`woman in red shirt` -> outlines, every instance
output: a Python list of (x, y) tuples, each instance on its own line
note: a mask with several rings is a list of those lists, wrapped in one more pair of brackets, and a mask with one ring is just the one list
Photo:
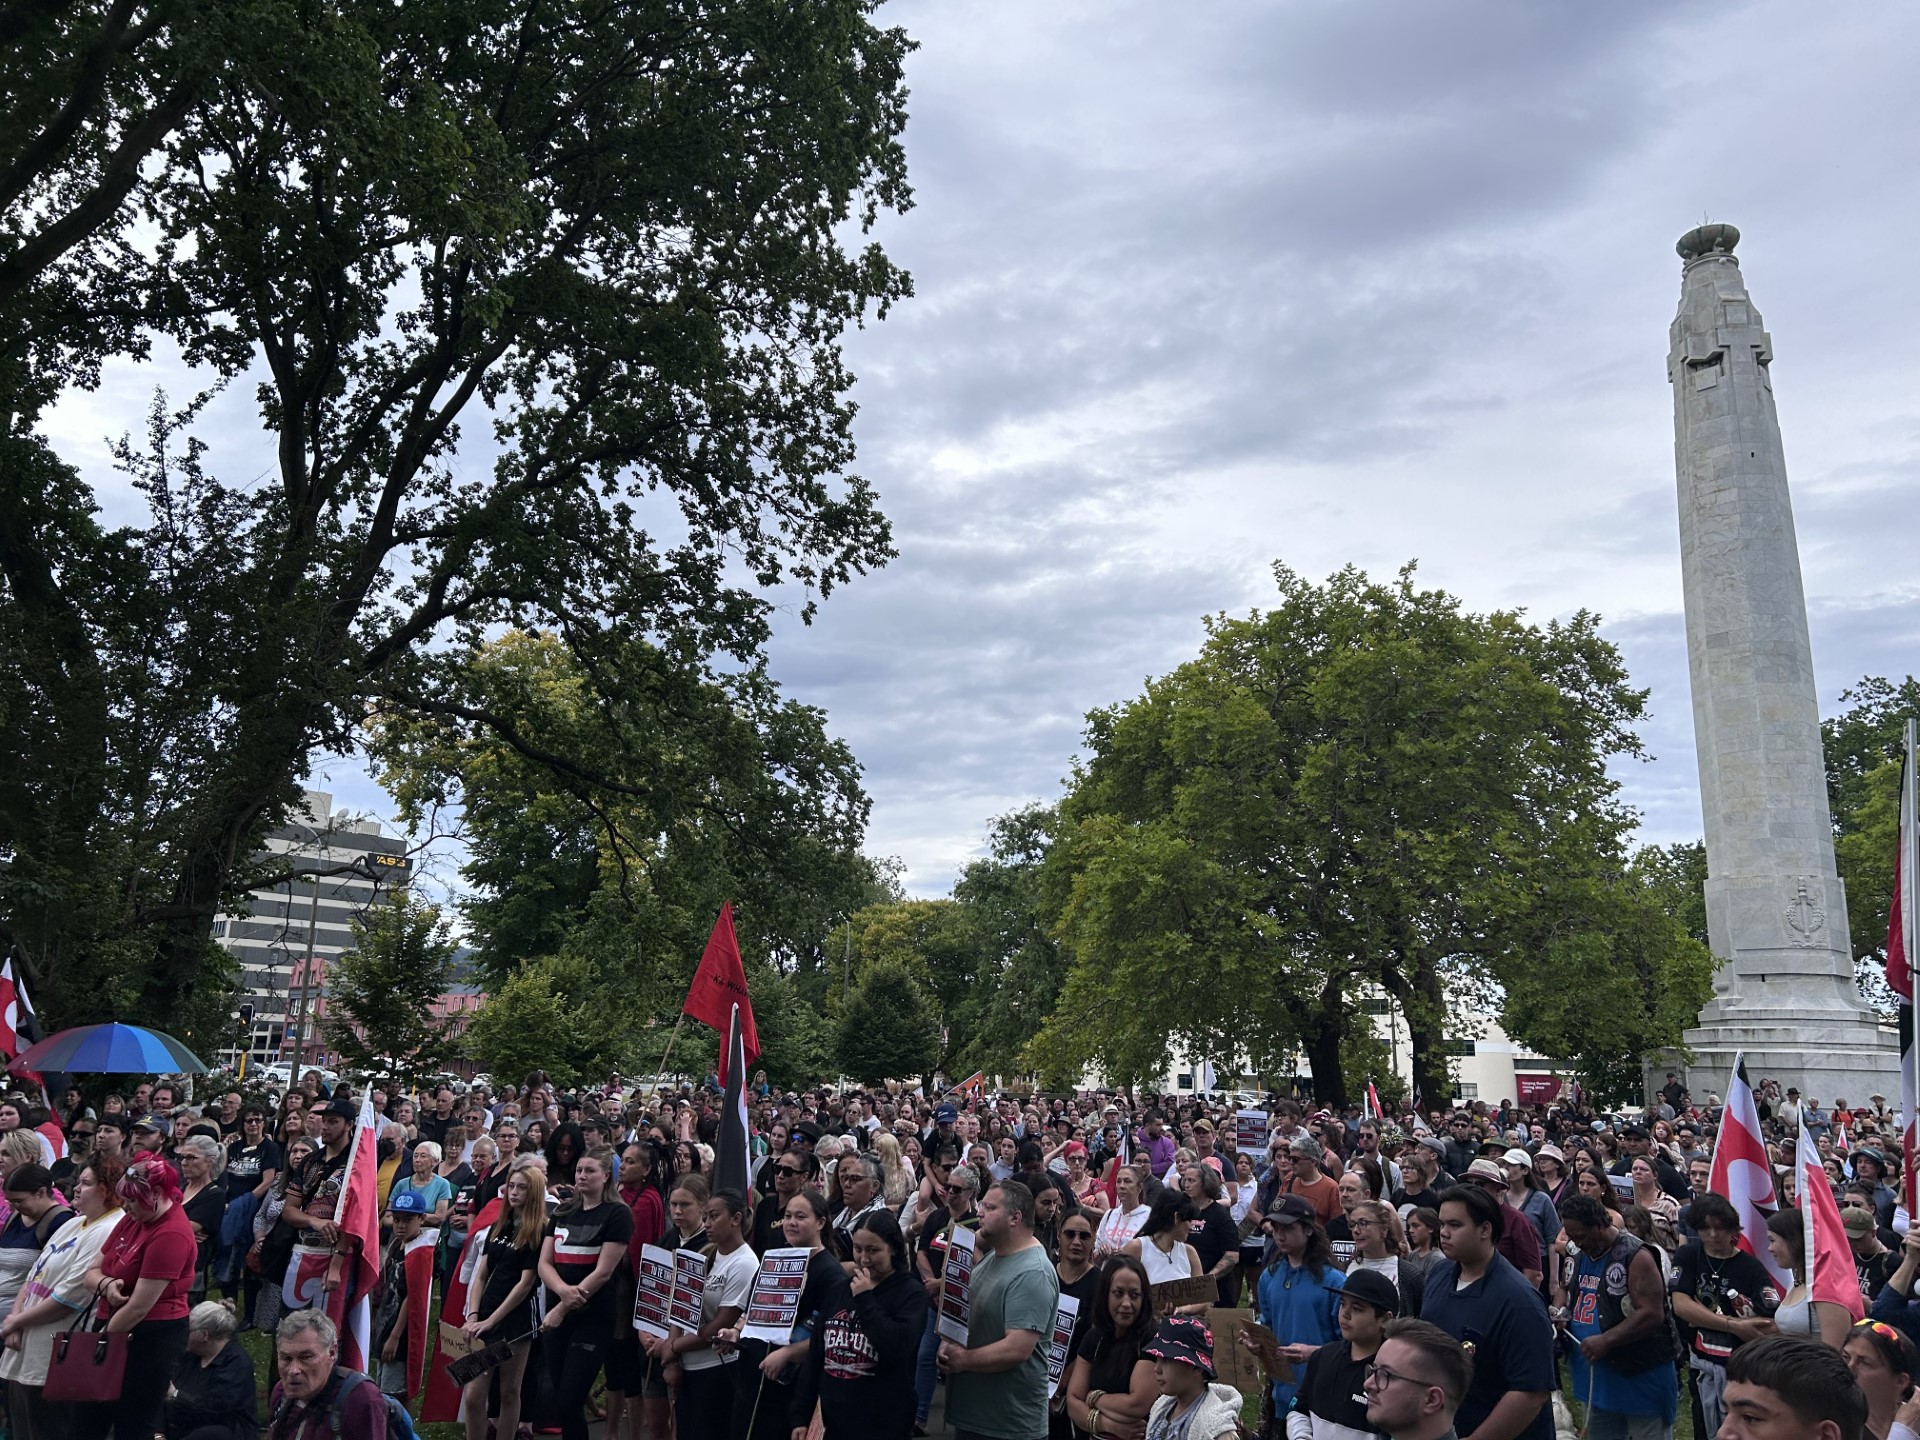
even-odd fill
[(116, 1186), (126, 1216), (107, 1242), (88, 1277), (99, 1296), (107, 1331), (129, 1335), (125, 1378), (118, 1400), (75, 1406), (74, 1440), (149, 1440), (160, 1429), (161, 1407), (172, 1376), (186, 1350), (188, 1331), (188, 1293), (197, 1264), (198, 1244), (182, 1208), (179, 1175), (167, 1161), (150, 1154), (130, 1165)]

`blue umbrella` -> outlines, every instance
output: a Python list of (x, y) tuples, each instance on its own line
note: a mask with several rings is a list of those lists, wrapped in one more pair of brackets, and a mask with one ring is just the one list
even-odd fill
[(44, 1072), (56, 1071), (105, 1074), (208, 1073), (209, 1067), (173, 1036), (152, 1030), (113, 1022), (66, 1029), (38, 1042), (21, 1054), (11, 1067)]

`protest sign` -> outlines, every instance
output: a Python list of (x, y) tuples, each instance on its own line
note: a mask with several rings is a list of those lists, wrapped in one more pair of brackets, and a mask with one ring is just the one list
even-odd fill
[(690, 1334), (698, 1331), (701, 1325), (701, 1310), (707, 1267), (706, 1255), (700, 1251), (681, 1249), (674, 1252), (674, 1278), (669, 1309), (669, 1324)]
[(1168, 1315), (1177, 1307), (1201, 1304), (1214, 1304), (1218, 1298), (1218, 1286), (1215, 1280), (1203, 1274), (1159, 1283), (1151, 1287), (1152, 1308), (1156, 1316)]
[(1077, 1298), (1064, 1294), (1059, 1297), (1053, 1327), (1051, 1348), (1048, 1361), (1049, 1398), (1057, 1394), (1064, 1375), (1080, 1304)]
[(950, 1236), (942, 1277), (938, 1312), (937, 1329), (939, 1335), (962, 1345), (967, 1343), (970, 1312), (970, 1286), (976, 1251), (976, 1236), (970, 1231), (955, 1227)]
[(638, 1276), (633, 1321), (634, 1328), (644, 1334), (658, 1338), (667, 1337), (671, 1324), (671, 1310), (675, 1271), (674, 1254), (659, 1246), (643, 1245)]
[(1264, 1154), (1269, 1134), (1269, 1113), (1261, 1110), (1239, 1110), (1234, 1113), (1235, 1139), (1236, 1150), (1258, 1156)]
[(798, 1317), (802, 1293), (805, 1287), (810, 1251), (804, 1247), (783, 1247), (769, 1250), (762, 1256), (743, 1317), (742, 1338), (762, 1341), (775, 1346), (784, 1346), (791, 1341)]

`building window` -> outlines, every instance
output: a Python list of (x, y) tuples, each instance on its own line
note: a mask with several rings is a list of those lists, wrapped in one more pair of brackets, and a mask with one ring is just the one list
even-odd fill
[(1462, 1082), (1459, 1087), (1460, 1093), (1458, 1098), (1465, 1101), (1474, 1101), (1479, 1098), (1477, 1083), (1469, 1082)]
[(1447, 1055), (1454, 1057), (1473, 1057), (1476, 1053), (1476, 1042), (1471, 1039), (1456, 1039), (1450, 1038), (1443, 1042), (1444, 1050)]
[(1392, 1003), (1389, 998), (1362, 998), (1360, 1007), (1361, 1013), (1371, 1016), (1384, 1016), (1392, 1014)]
[(1190, 1073), (1182, 1074), (1177, 1077), (1177, 1085), (1180, 1090), (1192, 1090), (1194, 1087), (1194, 1076)]

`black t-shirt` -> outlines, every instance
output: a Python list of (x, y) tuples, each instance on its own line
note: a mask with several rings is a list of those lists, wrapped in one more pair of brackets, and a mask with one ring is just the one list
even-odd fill
[(1062, 1297), (1070, 1296), (1079, 1300), (1080, 1304), (1070, 1337), (1066, 1364), (1069, 1369), (1080, 1351), (1091, 1328), (1090, 1319), (1103, 1268), (1095, 1264), (1076, 1282), (1059, 1281), (1059, 1292)]
[(258, 1186), (263, 1169), (278, 1171), (284, 1167), (284, 1152), (277, 1141), (264, 1139), (256, 1145), (231, 1148), (225, 1174), (225, 1194), (229, 1202)]
[[(1237, 1254), (1239, 1246), (1238, 1227), (1229, 1208), (1217, 1199), (1203, 1209), (1191, 1224), (1188, 1239), (1196, 1252), (1203, 1272), (1209, 1272), (1230, 1252)], [(1230, 1273), (1220, 1281), (1221, 1303), (1226, 1304)]]
[[(590, 1275), (598, 1263), (603, 1244), (629, 1245), (633, 1238), (634, 1223), (632, 1210), (614, 1196), (593, 1207), (558, 1213), (548, 1222), (548, 1233), (554, 1239), (554, 1269), (565, 1284), (578, 1285)], [(606, 1312), (615, 1300), (614, 1286), (606, 1285), (597, 1291), (580, 1314)]]
[(1326, 1226), (1326, 1232), (1330, 1245), (1332, 1263), (1343, 1272), (1351, 1266), (1356, 1250), (1347, 1218), (1342, 1214), (1334, 1217)]
[[(1682, 1247), (1675, 1255), (1671, 1288), (1675, 1294), (1685, 1294), (1712, 1313), (1739, 1319), (1773, 1315), (1783, 1295), (1763, 1265), (1753, 1256), (1739, 1250), (1722, 1260), (1707, 1256), (1702, 1242), (1696, 1240)], [(1721, 1366), (1740, 1342), (1732, 1333), (1688, 1326), (1692, 1353)]]
[(188, 1221), (201, 1227), (203, 1233), (199, 1245), (198, 1265), (204, 1267), (210, 1263), (225, 1211), (226, 1199), (224, 1187), (210, 1182), (189, 1199), (182, 1200), (182, 1209)]
[(1419, 1208), (1438, 1209), (1440, 1202), (1440, 1194), (1430, 1187), (1417, 1192), (1410, 1192), (1403, 1189), (1394, 1192), (1393, 1201), (1396, 1208), (1409, 1204)]
[(777, 1193), (767, 1193), (761, 1198), (754, 1210), (750, 1244), (756, 1255), (764, 1255), (768, 1249), (786, 1245), (780, 1222), (785, 1203)]
[(456, 1122), (458, 1117), (451, 1113), (444, 1117), (437, 1116), (430, 1110), (416, 1119), (416, 1141), (426, 1140), (443, 1146), (447, 1130)]
[(1899, 1267), (1900, 1255), (1889, 1248), (1869, 1257), (1855, 1257), (1855, 1269), (1861, 1285), (1863, 1299), (1870, 1310), (1873, 1300), (1886, 1285), (1893, 1271)]
[(1141, 1346), (1152, 1337), (1150, 1333), (1124, 1338), (1097, 1327), (1090, 1327), (1076, 1357), (1088, 1361), (1090, 1369), (1089, 1389), (1124, 1394), (1130, 1390), (1133, 1371), (1142, 1358)]
[[(937, 1207), (929, 1213), (926, 1224), (922, 1228), (916, 1248), (926, 1256), (931, 1273), (936, 1278), (942, 1274), (948, 1247), (948, 1236), (953, 1223), (949, 1210), (944, 1207)], [(978, 1215), (971, 1215), (958, 1223), (961, 1229), (978, 1230)]]
[[(482, 1321), (491, 1316), (518, 1284), (525, 1273), (538, 1265), (538, 1248), (521, 1248), (513, 1240), (513, 1216), (506, 1215), (507, 1227), (504, 1231), (498, 1224), (490, 1228), (483, 1246), (486, 1269), (485, 1285), (476, 1308)], [(514, 1321), (523, 1318), (516, 1315), (508, 1318), (506, 1328), (512, 1330)], [(527, 1325), (521, 1324), (514, 1334), (523, 1333)], [(531, 1306), (532, 1294), (530, 1289), (526, 1305)]]
[(1365, 1372), (1373, 1357), (1363, 1360), (1353, 1358), (1350, 1341), (1343, 1339), (1318, 1347), (1309, 1358), (1290, 1410), (1321, 1422), (1316, 1431), (1350, 1432), (1355, 1435), (1378, 1434), (1368, 1422), (1363, 1384)]

